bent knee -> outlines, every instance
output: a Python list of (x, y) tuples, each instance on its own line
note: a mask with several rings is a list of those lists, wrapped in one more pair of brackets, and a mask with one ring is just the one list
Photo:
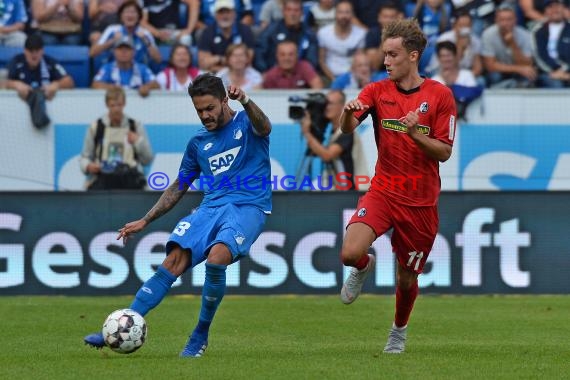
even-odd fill
[(367, 254), (367, 249), (358, 244), (344, 243), (341, 252), (341, 262), (346, 266), (353, 266), (361, 259), (363, 255)]
[(405, 289), (405, 290), (409, 289), (417, 283), (417, 279), (418, 275), (414, 272), (409, 271), (405, 269), (400, 268), (397, 275), (397, 286), (401, 289)]
[(226, 245), (222, 243), (218, 243), (213, 246), (210, 251), (207, 258), (207, 263), (211, 264), (222, 265), (229, 265), (232, 263), (233, 259), (232, 255), (229, 249)]
[(178, 277), (184, 273), (190, 264), (191, 255), (189, 251), (185, 250), (180, 247), (175, 247), (165, 259), (161, 265), (172, 274), (177, 277)]

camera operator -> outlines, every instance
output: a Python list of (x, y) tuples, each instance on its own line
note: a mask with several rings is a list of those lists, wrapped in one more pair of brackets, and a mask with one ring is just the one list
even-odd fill
[(347, 190), (351, 190), (355, 189), (354, 182), (354, 171), (353, 150), (359, 142), (355, 140), (358, 136), (351, 134), (343, 134), (340, 129), (340, 123), (339, 119), (343, 109), (346, 99), (344, 92), (337, 90), (331, 90), (326, 95), (327, 102), (324, 111), (324, 116), (332, 124), (332, 131), (328, 142), (325, 146), (314, 135), (311, 130), (312, 119), (309, 111), (305, 111), (305, 115), (300, 121), (303, 134), (307, 142), (308, 150), (323, 161), (325, 169), (322, 176), (333, 176), (334, 179), (338, 173), (348, 173), (342, 177), (351, 183), (343, 186)]
[(119, 87), (114, 87), (107, 90), (105, 97), (105, 102), (109, 112), (90, 125), (86, 133), (80, 163), (81, 170), (89, 176), (86, 184), (87, 190), (143, 189), (147, 183), (141, 166), (150, 164), (154, 157), (146, 131), (141, 123), (127, 116), (123, 111), (126, 104), (126, 95), (123, 89)]

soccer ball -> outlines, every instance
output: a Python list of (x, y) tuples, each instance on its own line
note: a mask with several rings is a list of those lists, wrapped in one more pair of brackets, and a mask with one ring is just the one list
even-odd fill
[(103, 325), (102, 332), (106, 345), (114, 351), (123, 354), (129, 354), (139, 349), (145, 343), (147, 332), (147, 328), (145, 320), (140, 314), (133, 310), (129, 309), (120, 309), (113, 312), (108, 316)]

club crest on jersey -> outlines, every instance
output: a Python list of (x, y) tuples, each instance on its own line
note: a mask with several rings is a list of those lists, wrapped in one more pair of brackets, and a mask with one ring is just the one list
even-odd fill
[(242, 245), (245, 240), (245, 236), (240, 232), (238, 231), (234, 237), (235, 240), (238, 245)]
[(364, 217), (366, 214), (367, 213), (366, 208), (362, 208), (360, 209), (359, 209), (357, 214), (359, 218), (360, 217)]
[(424, 102), (420, 104), (419, 108), (420, 112), (424, 114), (428, 112), (429, 106), (427, 102)]
[(242, 129), (236, 129), (233, 134), (233, 138), (237, 140), (241, 139), (241, 138), (243, 135), (242, 131), (240, 130)]
[(226, 171), (229, 170), (235, 161), (240, 151), (241, 146), (236, 147), (210, 157), (208, 159), (210, 165), (210, 169), (213, 175), (217, 175)]
[(211, 143), (207, 143), (203, 148), (204, 151), (206, 151), (210, 149), (213, 145), (213, 143), (209, 142)]

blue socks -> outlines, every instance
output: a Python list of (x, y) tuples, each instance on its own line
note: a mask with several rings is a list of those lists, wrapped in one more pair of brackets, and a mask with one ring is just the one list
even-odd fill
[[(133, 310), (144, 316), (152, 309), (158, 305), (166, 295), (177, 278), (165, 268), (161, 264), (158, 268), (154, 275), (144, 283), (137, 293), (130, 307)], [(225, 283), (225, 276), (224, 278), (224, 285)]]
[[(200, 312), (198, 325), (196, 326), (195, 333), (208, 335), (209, 328), (219, 305), (225, 293), (226, 285), (226, 270), (227, 266), (206, 263), (206, 272), (205, 281), (202, 293), (202, 303)], [(158, 305), (166, 295), (177, 278), (161, 265), (152, 277), (144, 283), (137, 293), (130, 307), (133, 310), (144, 316), (152, 309)]]
[(202, 301), (198, 324), (195, 330), (196, 333), (207, 334), (212, 321), (219, 305), (225, 293), (226, 285), (226, 270), (227, 266), (207, 263), (205, 263), (206, 269), (205, 281), (202, 293)]

